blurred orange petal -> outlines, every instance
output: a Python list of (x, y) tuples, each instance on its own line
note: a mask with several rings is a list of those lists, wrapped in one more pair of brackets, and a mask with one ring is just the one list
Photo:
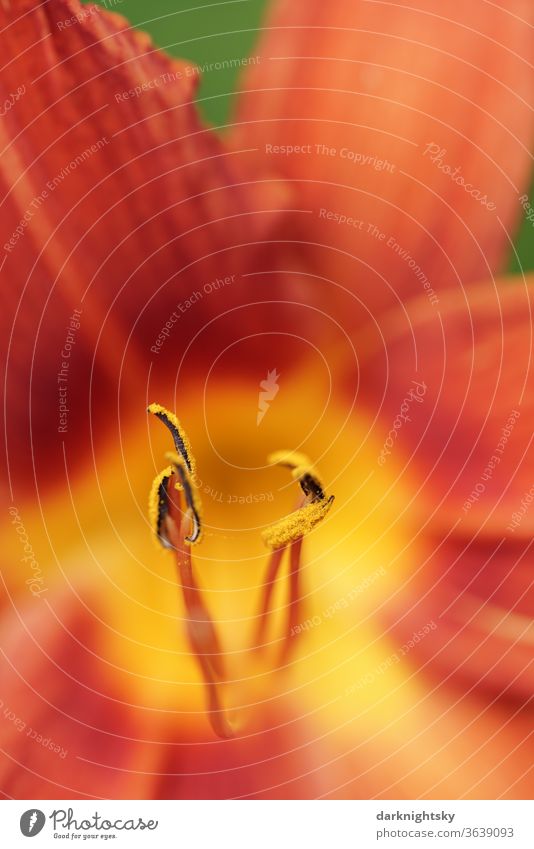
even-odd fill
[[(209, 281), (238, 275), (243, 253), (232, 248), (268, 233), (286, 199), (278, 183), (261, 182), (239, 153), (229, 150), (202, 124), (193, 101), (198, 76), (192, 66), (165, 56), (121, 17), (72, 0), (27, 1), (0, 6), (0, 24), (3, 34), (2, 92), (16, 96), (2, 122), (1, 195), (0, 219), (4, 241), (1, 264), (8, 307), (3, 311), (2, 358), (7, 360), (8, 453), (18, 474), (33, 474), (32, 457), (42, 487), (50, 470), (63, 464), (62, 441), (76, 464), (89, 455), (73, 449), (113, 421), (113, 408), (137, 391), (143, 405), (143, 380), (156, 353), (149, 351), (177, 307)], [(218, 308), (216, 298), (206, 298), (180, 327), (180, 341), (183, 346)], [(234, 285), (235, 298), (247, 282)]]
[[(524, 510), (517, 527), (507, 529), (532, 484), (531, 450), (534, 409), (534, 373), (532, 353), (533, 275), (523, 280), (515, 277), (471, 286), (467, 298), (451, 293), (440, 305), (439, 312), (432, 309), (423, 297), (412, 307), (410, 324), (401, 313), (382, 317), (382, 347), (362, 346), (362, 388), (368, 404), (380, 417), (380, 427), (386, 436), (408, 395), (409, 409), (384, 462), (402, 465), (400, 475), (416, 472), (421, 487), (412, 506), (435, 524), (448, 530), (457, 522), (464, 533), (531, 539), (534, 528), (534, 510)], [(409, 392), (419, 381), (421, 398), (415, 403)]]
[[(534, 628), (532, 617), (534, 590), (530, 565), (531, 543), (498, 539), (483, 542), (451, 534), (450, 539), (428, 538), (434, 545), (433, 551), (412, 576), (408, 576), (386, 605), (386, 621), (403, 645), (416, 637), (410, 660), (429, 678), (446, 686), (457, 681), (467, 691), (472, 689), (486, 691), (495, 699), (505, 699), (518, 709), (528, 706), (534, 689), (534, 666), (533, 662)], [(437, 627), (421, 640), (415, 623), (435, 622)]]
[[(137, 701), (139, 694), (132, 685), (132, 673), (114, 668), (106, 659), (107, 626), (104, 621), (105, 614), (94, 586), (81, 591), (71, 586), (32, 603), (6, 615), (0, 638), (0, 668), (2, 681), (0, 743), (4, 758), (0, 762), (0, 791), (12, 798), (226, 798), (245, 797), (268, 798), (312, 798), (327, 790), (326, 776), (316, 772), (317, 759), (328, 757), (321, 741), (311, 743), (313, 727), (305, 717), (300, 719), (288, 698), (268, 700), (259, 710), (254, 726), (232, 740), (216, 740), (203, 715), (184, 715), (177, 689), (176, 699), (165, 711)], [(333, 768), (327, 780), (337, 773)]]
[[(1, 636), (2, 716), (0, 742), (4, 755), (0, 767), (0, 787), (6, 795), (17, 798), (139, 798), (148, 793), (150, 784), (143, 770), (153, 768), (154, 748), (142, 739), (144, 729), (137, 715), (125, 707), (122, 694), (114, 684), (112, 670), (98, 663), (101, 636), (97, 616), (102, 613), (95, 593), (86, 593), (82, 602), (67, 589), (45, 601), (32, 599), (31, 605), (5, 614)], [(133, 769), (129, 776), (105, 766), (117, 762)], [(152, 734), (158, 719), (155, 715), (152, 719)]]
[[(405, 507), (415, 522), (414, 543), (420, 550), (415, 571), (407, 575), (388, 605), (388, 618), (403, 639), (412, 634), (414, 622), (435, 620), (440, 625), (417, 650), (429, 661), (429, 671), (457, 677), (473, 686), (518, 699), (528, 698), (534, 685), (531, 618), (534, 600), (530, 562), (530, 551), (534, 522), (531, 450), (533, 436), (532, 279), (487, 282), (470, 288), (468, 300), (449, 295), (436, 315), (421, 301), (419, 319), (401, 332), (402, 323), (391, 316), (382, 324), (386, 340), (385, 350), (361, 365), (364, 373), (368, 367), (376, 380), (364, 385), (380, 414), (385, 449), (380, 463), (390, 467), (398, 480), (411, 481), (413, 497)], [(425, 387), (417, 404), (409, 392), (416, 384)]]
[[(362, 303), (352, 305), (353, 317), (365, 322), (368, 316), (430, 288), (437, 299), (450, 287), (464, 286), (500, 268), (510, 248), (510, 234), (521, 215), (519, 198), (529, 179), (534, 128), (531, 32), (533, 5), (522, 1), (488, 4), (480, 0), (445, 8), (438, 0), (422, 0), (408, 5), (376, 0), (313, 0), (303, 3), (279, 0), (269, 15), (256, 51), (259, 58), (244, 74), (233, 136), (235, 145), (256, 144), (258, 164), (295, 181), (300, 203), (310, 214), (292, 220), (303, 224), (290, 235), (303, 241), (303, 250), (323, 276), (353, 291)], [(316, 242), (323, 246), (312, 251), (308, 244)]]

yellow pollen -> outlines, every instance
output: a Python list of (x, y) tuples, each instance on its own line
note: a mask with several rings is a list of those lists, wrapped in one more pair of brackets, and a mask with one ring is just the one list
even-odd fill
[(174, 441), (177, 453), (183, 458), (190, 477), (195, 477), (196, 467), (195, 459), (192, 454), (190, 441), (180, 422), (175, 414), (171, 412), (161, 405), (156, 403), (151, 403), (146, 410), (160, 419), (170, 431)]
[(289, 514), (265, 529), (262, 533), (263, 540), (268, 547), (273, 549), (281, 547), (293, 542), (309, 533), (327, 514), (334, 500), (334, 495), (329, 498), (311, 502)]

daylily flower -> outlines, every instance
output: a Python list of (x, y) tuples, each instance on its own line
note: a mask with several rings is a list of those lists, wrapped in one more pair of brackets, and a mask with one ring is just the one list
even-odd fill
[[(119, 16), (71, 0), (11, 0), (0, 5), (2, 52), (2, 204), (7, 481), (9, 501), (2, 565), (0, 733), (2, 793), (14, 798), (311, 798), (516, 798), (529, 796), (532, 671), (530, 551), (534, 521), (532, 463), (531, 297), (528, 278), (501, 279), (531, 171), (532, 139), (531, 3), (473, 1), (450, 10), (434, 0), (408, 6), (373, 0), (273, 4), (255, 52), (262, 60), (246, 69), (234, 117), (223, 136), (205, 126), (194, 103), (195, 79)], [(178, 450), (168, 462), (169, 431), (149, 421), (144, 409), (155, 401), (178, 413), (195, 449), (195, 478)], [(152, 519), (170, 550), (155, 545), (145, 504), (152, 479), (163, 472), (151, 499)], [(202, 502), (203, 540), (195, 542), (195, 498)]]

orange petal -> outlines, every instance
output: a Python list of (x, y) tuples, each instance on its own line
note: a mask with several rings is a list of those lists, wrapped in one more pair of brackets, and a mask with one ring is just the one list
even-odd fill
[[(527, 798), (531, 795), (529, 744), (531, 729), (528, 706), (518, 709), (517, 705), (504, 699), (490, 704), (477, 693), (467, 694), (448, 681), (433, 680), (430, 688), (426, 667), (418, 674), (421, 659), (415, 650), (399, 662), (395, 673), (391, 668), (383, 674), (392, 690), (387, 709), (379, 702), (371, 707), (367, 703), (365, 689), (356, 690), (352, 698), (352, 722), (330, 732), (329, 745), (332, 758), (328, 766), (333, 770), (328, 798), (434, 799)], [(402, 643), (394, 643), (399, 655)]]
[[(417, 502), (432, 522), (448, 529), (457, 521), (464, 534), (477, 532), (483, 537), (505, 536), (530, 540), (534, 529), (534, 510), (522, 509), (521, 500), (532, 486), (532, 423), (534, 415), (534, 375), (532, 360), (533, 275), (524, 281), (514, 278), (472, 286), (467, 300), (452, 293), (435, 312), (423, 298), (411, 308), (412, 324), (408, 324), (403, 315), (392, 313), (380, 325), (383, 347), (374, 350), (362, 343), (361, 366), (364, 392), (368, 402), (380, 416), (380, 429), (386, 439), (392, 428), (393, 445), (385, 451), (381, 463), (403, 464), (403, 474), (417, 473), (425, 497)], [(512, 526), (514, 512), (522, 511), (517, 526)]]
[(383, 324), (386, 350), (362, 363), (362, 370), (370, 379), (363, 381), (368, 400), (379, 411), (383, 449), (376, 463), (389, 464), (398, 479), (411, 485), (413, 496), (399, 522), (415, 516), (414, 536), (420, 550), (405, 584), (390, 604), (389, 621), (396, 622), (403, 638), (431, 618), (440, 624), (419, 649), (435, 668), (468, 680), (471, 684), (521, 698), (532, 691), (532, 631), (529, 627), (533, 601), (529, 552), (534, 528), (532, 421), (534, 416), (534, 381), (532, 363), (532, 279), (471, 287), (468, 301), (451, 295), (434, 315), (428, 305), (420, 302), (418, 320), (403, 329), (399, 316), (390, 316)]
[(179, 698), (164, 711), (139, 704), (129, 675), (106, 662), (104, 614), (95, 586), (75, 597), (71, 589), (49, 595), (48, 602), (38, 600), (5, 616), (0, 638), (0, 667), (3, 691), (0, 702), (0, 790), (12, 798), (273, 798), (313, 798), (325, 791), (337, 773), (334, 767), (324, 775), (315, 773), (318, 764), (329, 759), (320, 742), (310, 745), (314, 732), (308, 720), (289, 710), (287, 699), (271, 699), (260, 709), (257, 723), (231, 741), (216, 740), (203, 715), (184, 719)]
[[(453, 536), (447, 539), (432, 537), (425, 555), (414, 561), (414, 571), (387, 602), (383, 616), (401, 645), (409, 647), (411, 663), (420, 668), (426, 677), (443, 686), (458, 685), (465, 691), (484, 691), (486, 699), (504, 699), (519, 709), (529, 703), (534, 686), (534, 670), (532, 662), (534, 641), (532, 614), (534, 599), (530, 565), (530, 543), (505, 540), (480, 541)], [(423, 626), (434, 623), (428, 632)]]
[[(352, 311), (359, 320), (431, 288), (438, 300), (448, 287), (468, 284), (499, 268), (509, 250), (509, 233), (521, 216), (519, 198), (528, 179), (534, 127), (531, 45), (532, 5), (521, 1), (490, 4), (477, 0), (445, 9), (438, 0), (422, 0), (408, 6), (377, 0), (311, 0), (301, 4), (279, 0), (255, 51), (261, 59), (246, 69), (237, 113), (234, 144), (256, 144), (258, 165), (296, 181), (300, 207), (310, 213), (293, 219), (303, 224), (290, 235), (304, 242), (309, 262), (313, 253), (307, 243), (319, 243), (312, 256), (325, 279), (345, 285), (364, 305), (352, 304)], [(337, 289), (322, 280), (315, 285), (330, 288), (322, 303), (334, 304)]]
[[(234, 275), (229, 298), (242, 299), (245, 285), (238, 275), (246, 254), (233, 246), (266, 235), (286, 199), (276, 183), (254, 183), (259, 175), (202, 124), (193, 101), (197, 78), (188, 64), (167, 58), (121, 17), (71, 0), (25, 1), (0, 5), (0, 27), (3, 34), (3, 92), (9, 103), (2, 121), (0, 174), (3, 247), (0, 259), (7, 305), (3, 313), (2, 358), (7, 360), (8, 444), (12, 472), (32, 473), (31, 454), (41, 483), (47, 472), (62, 465), (62, 446), (89, 445), (88, 415), (92, 412), (92, 430), (113, 425), (109, 405), (121, 402), (124, 393), (144, 405), (144, 386), (151, 361), (159, 367), (158, 346), (170, 328), (175, 333), (165, 352), (173, 369), (186, 341), (221, 309), (221, 298), (205, 296), (204, 284)], [(192, 295), (201, 302), (177, 328), (172, 313)]]
[[(3, 754), (0, 764), (0, 786), (6, 795), (16, 798), (140, 798), (150, 792), (145, 770), (152, 769), (157, 749), (145, 738), (136, 713), (125, 709), (124, 695), (114, 683), (110, 668), (97, 661), (101, 650), (97, 616), (102, 613), (95, 594), (86, 594), (83, 600), (87, 608), (69, 592), (50, 597), (50, 603), (34, 599), (31, 606), (5, 614), (0, 641), (1, 649), (0, 660), (2, 679), (0, 742)], [(107, 766), (118, 761), (135, 771), (127, 776)], [(157, 740), (157, 716), (151, 720), (152, 733)]]

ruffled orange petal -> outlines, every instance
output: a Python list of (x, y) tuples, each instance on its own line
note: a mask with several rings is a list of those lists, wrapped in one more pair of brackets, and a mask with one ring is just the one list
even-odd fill
[(403, 321), (391, 315), (384, 323), (385, 350), (362, 362), (362, 369), (374, 378), (364, 382), (366, 397), (380, 416), (380, 442), (384, 445), (376, 463), (389, 466), (398, 479), (412, 486), (413, 497), (399, 521), (413, 520), (413, 535), (418, 553), (411, 573), (403, 575), (398, 593), (390, 600), (388, 618), (405, 638), (415, 629), (414, 623), (435, 620), (439, 626), (418, 649), (431, 668), (500, 694), (524, 700), (534, 684), (531, 619), (534, 602), (529, 554), (534, 526), (533, 446), (532, 281), (502, 280), (495, 289), (490, 282), (471, 288), (468, 301), (450, 295), (433, 317), (427, 305), (420, 303), (419, 320), (401, 330)]
[[(231, 151), (200, 121), (194, 102), (197, 76), (189, 64), (172, 60), (155, 49), (146, 36), (130, 27), (123, 18), (73, 0), (27, 1), (1, 4), (2, 90), (6, 100), (1, 132), (0, 211), (3, 245), (0, 261), (6, 305), (3, 312), (2, 359), (7, 363), (8, 447), (12, 474), (33, 473), (32, 458), (42, 486), (49, 469), (63, 465), (62, 442), (71, 456), (74, 443), (89, 445), (89, 414), (94, 432), (112, 425), (111, 409), (128, 397), (144, 405), (143, 386), (151, 364), (164, 360), (176, 368), (177, 353), (221, 306), (242, 298), (246, 284), (239, 275), (247, 253), (233, 246), (256, 241), (268, 233), (286, 199), (276, 183), (261, 181), (239, 152)], [(209, 296), (203, 287), (217, 279), (230, 281), (221, 297)], [(196, 307), (175, 327), (182, 314), (179, 304)]]
[[(531, 43), (532, 7), (524, 1), (488, 4), (480, 0), (445, 8), (438, 0), (424, 0), (408, 6), (375, 0), (310, 0), (304, 3), (279, 0), (270, 16), (255, 52), (262, 58), (244, 73), (233, 138), (238, 148), (246, 141), (258, 147), (257, 164), (296, 182), (300, 205), (309, 214), (293, 219), (302, 225), (290, 235), (303, 241), (307, 261), (313, 259), (323, 277), (349, 288), (363, 304), (352, 303), (353, 318), (362, 320), (423, 291), (439, 300), (448, 287), (464, 286), (499, 268), (510, 248), (509, 235), (521, 215), (520, 199), (530, 172), (533, 131)], [(340, 293), (325, 281), (316, 281), (315, 288), (329, 289), (322, 301), (331, 309)], [(308, 242), (323, 246), (312, 251)]]

